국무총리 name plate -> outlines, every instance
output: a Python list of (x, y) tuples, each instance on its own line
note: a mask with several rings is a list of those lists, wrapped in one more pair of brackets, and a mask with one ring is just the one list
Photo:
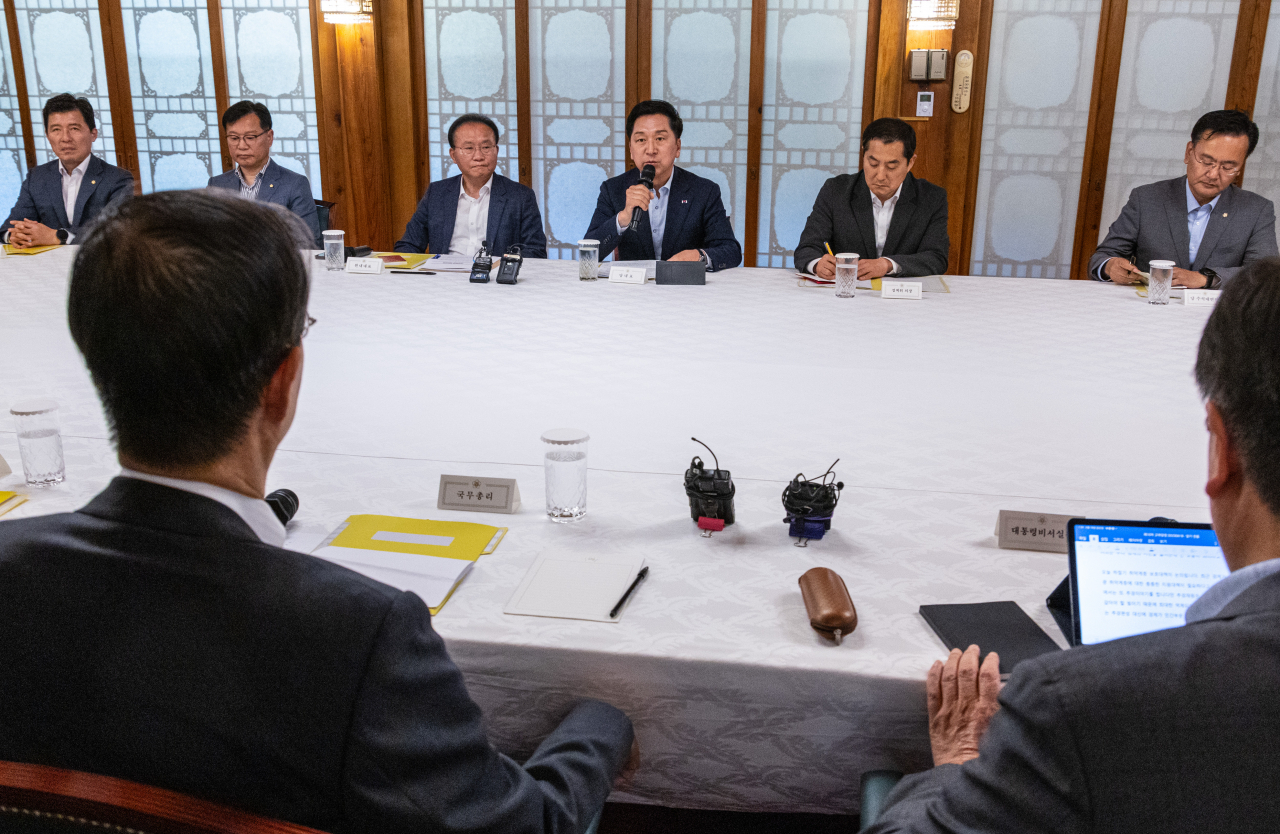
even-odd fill
[(921, 282), (913, 282), (882, 280), (881, 285), (881, 298), (918, 299), (923, 299), (923, 286)]
[(1023, 512), (999, 510), (996, 533), (999, 548), (1024, 549), (1060, 553), (1068, 553), (1068, 544), (1066, 531), (1069, 520), (1081, 516)]
[(520, 509), (520, 496), (516, 480), (507, 478), (492, 478), (452, 475), (441, 475), (437, 509), (512, 514)]

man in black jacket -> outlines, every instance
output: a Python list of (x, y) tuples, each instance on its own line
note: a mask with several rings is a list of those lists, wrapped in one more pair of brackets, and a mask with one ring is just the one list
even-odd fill
[(280, 208), (211, 192), (161, 192), (126, 202), (89, 232), (73, 266), (68, 302), (70, 327), (103, 402), (124, 472), (79, 512), (0, 523), (0, 759), (90, 771), (155, 785), (331, 832), (582, 832), (597, 814), (634, 741), (627, 716), (602, 702), (579, 702), (523, 766), (496, 752), (421, 599), (317, 558), (282, 549), (286, 531), (263, 499), (268, 467), (295, 414), (303, 362), (302, 340), (308, 327), (308, 229)]
[(859, 279), (940, 274), (945, 272), (948, 263), (947, 200), (946, 190), (910, 174), (916, 159), (916, 136), (912, 127), (898, 118), (884, 118), (873, 121), (862, 134), (862, 170), (856, 174), (839, 175), (828, 180), (820, 191), (794, 254), (795, 268), (828, 280), (835, 280), (835, 260), (831, 253), (855, 253), (859, 255)]

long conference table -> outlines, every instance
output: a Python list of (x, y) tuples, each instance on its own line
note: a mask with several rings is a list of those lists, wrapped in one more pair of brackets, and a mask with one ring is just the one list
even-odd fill
[[(296, 421), (274, 461), (268, 488), (290, 487), (302, 498), (287, 546), (307, 552), (350, 514), (369, 513), (505, 524), (511, 532), (476, 568), (434, 621), (484, 712), (496, 747), (519, 758), (529, 754), (574, 700), (588, 695), (614, 703), (633, 717), (643, 766), (622, 800), (691, 808), (853, 813), (859, 774), (873, 768), (922, 769), (930, 766), (923, 675), (946, 649), (918, 614), (920, 604), (1015, 599), (1059, 644), (1065, 644), (1043, 601), (1067, 571), (1065, 555), (997, 548), (993, 530), (1000, 509), (1137, 519), (1160, 515), (1206, 522), (1204, 414), (1191, 372), (1207, 308), (1149, 305), (1130, 288), (1084, 282), (982, 277), (948, 277), (951, 292), (893, 301), (866, 290), (839, 300), (829, 288), (799, 287), (791, 271), (746, 268), (711, 274), (705, 287), (580, 283), (572, 262), (528, 261), (517, 286), (469, 284), (464, 274), (351, 276), (314, 266), (303, 386)], [(17, 471), (0, 482), (31, 496), (10, 518), (77, 509), (119, 472), (101, 409), (65, 323), (67, 280), (74, 247), (0, 263), (0, 406), (37, 395), (59, 399), (68, 471), (65, 484), (35, 491), (23, 487), (13, 424), (0, 414), (0, 452)], [(509, 616), (502, 609), (537, 556), (547, 553), (643, 555), (652, 573), (618, 623)], [(545, 518), (541, 432), (565, 425), (590, 432), (588, 514), (576, 525), (555, 524)], [(737, 484), (737, 524), (705, 539), (691, 520), (681, 478), (692, 456), (710, 457), (690, 437), (708, 442)], [(835, 460), (844, 489), (830, 534), (802, 549), (789, 537), (779, 496), (793, 475), (819, 476)], [(839, 648), (810, 629), (796, 580), (814, 565), (832, 568), (846, 580), (860, 623)], [(524, 508), (511, 517), (436, 510), (440, 474), (517, 478)]]

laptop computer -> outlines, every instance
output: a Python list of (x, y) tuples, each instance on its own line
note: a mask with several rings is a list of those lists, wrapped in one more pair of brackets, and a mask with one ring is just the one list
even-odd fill
[(1087, 645), (1184, 625), (1186, 609), (1208, 588), (1230, 573), (1211, 525), (1162, 521), (1140, 521), (1073, 519), (1068, 523), (1069, 573), (1074, 629), (1073, 645)]

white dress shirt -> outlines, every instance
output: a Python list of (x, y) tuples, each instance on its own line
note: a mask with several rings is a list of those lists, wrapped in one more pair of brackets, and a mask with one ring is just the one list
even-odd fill
[(487, 236), (487, 221), (493, 177), (492, 174), (475, 199), (466, 194), (465, 182), (460, 182), (460, 192), (454, 228), (449, 248), (450, 254), (460, 254), (470, 258), (474, 256)]
[[(59, 164), (58, 169), (61, 176), (62, 189), (66, 214), (70, 224), (75, 225), (75, 207), (79, 192), (92, 155), (88, 155), (70, 174), (66, 171), (63, 165)], [(68, 234), (68, 244), (75, 238), (74, 234)]]
[[(902, 188), (901, 183), (898, 188), (890, 198), (884, 201), (880, 200), (872, 190), (871, 195), (876, 250), (876, 258), (882, 257), (892, 219)], [(899, 266), (892, 258), (888, 258), (890, 266), (887, 276), (896, 275), (900, 270)], [(808, 272), (812, 275), (819, 259), (811, 260), (808, 266)]]
[(265, 500), (252, 498), (224, 488), (203, 482), (152, 475), (122, 468), (121, 476), (136, 479), (184, 491), (211, 499), (229, 508), (239, 516), (263, 543), (282, 548), (286, 537), (285, 527)]

